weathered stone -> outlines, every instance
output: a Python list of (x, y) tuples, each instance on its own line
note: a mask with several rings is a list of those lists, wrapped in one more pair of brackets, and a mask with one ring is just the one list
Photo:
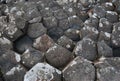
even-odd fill
[(50, 64), (44, 63), (39, 63), (37, 64), (26, 73), (24, 77), (24, 81), (61, 81), (61, 71), (58, 70), (52, 66), (48, 65)]
[(101, 18), (99, 22), (99, 25), (98, 30), (101, 31), (111, 33), (112, 31), (112, 23), (109, 22), (108, 19), (105, 18)]
[(119, 16), (118, 16), (117, 12), (111, 11), (107, 11), (106, 16), (106, 20), (107, 18), (109, 22), (110, 21), (112, 23), (118, 22), (118, 20)]
[(114, 58), (100, 58), (98, 62), (96, 63), (95, 64), (97, 71), (96, 69), (97, 73), (97, 80), (100, 81), (108, 81), (106, 80), (111, 81), (119, 81), (120, 80), (119, 75), (120, 77), (120, 67), (119, 62), (120, 64), (120, 58), (115, 57), (117, 58), (112, 57)]
[(92, 65), (90, 61), (87, 60), (80, 57), (77, 57), (65, 67), (62, 72), (63, 72), (63, 77), (65, 80), (66, 81), (94, 81), (95, 79), (95, 69), (93, 65)]
[(112, 57), (113, 55), (113, 53), (112, 48), (111, 48), (103, 41), (97, 43), (98, 55), (99, 57), (103, 56), (108, 57)]
[(57, 41), (58, 44), (63, 47), (69, 50), (70, 51), (72, 51), (75, 45), (75, 44), (72, 40), (65, 36), (61, 36)]
[(97, 51), (96, 44), (94, 41), (89, 38), (84, 38), (76, 44), (76, 48), (75, 46), (74, 52), (76, 56), (80, 56), (84, 58), (92, 61), (96, 59), (97, 55)]
[(29, 37), (34, 38), (36, 38), (46, 33), (47, 31), (47, 30), (43, 25), (42, 23), (33, 23), (35, 24), (31, 24), (29, 25), (27, 33)]
[(22, 53), (29, 48), (32, 48), (32, 45), (33, 41), (27, 36), (25, 36), (20, 39), (21, 40), (15, 41), (15, 50), (18, 52)]
[(22, 54), (21, 59), (21, 63), (25, 66), (29, 68), (31, 68), (36, 64), (40, 62), (43, 62), (44, 58), (44, 54), (37, 50), (33, 49), (28, 49)]
[(57, 27), (58, 23), (57, 19), (53, 16), (49, 16), (51, 17), (43, 17), (43, 22), (44, 26), (48, 29), (55, 27)]
[(101, 31), (99, 35), (98, 41), (104, 41), (107, 45), (111, 46), (111, 33), (103, 32)]
[(115, 47), (120, 47), (120, 23), (119, 22), (115, 24), (114, 24), (112, 32), (111, 43), (112, 41), (112, 46)]
[(54, 41), (47, 35), (45, 34), (37, 38), (33, 44), (34, 47), (42, 52), (46, 52), (49, 48), (55, 44)]
[(64, 32), (65, 37), (66, 36), (74, 41), (79, 41), (80, 40), (80, 36), (79, 35), (80, 31), (76, 29), (69, 28), (69, 29)]
[(28, 22), (31, 24), (33, 23), (37, 23), (41, 22), (42, 18), (41, 16), (34, 18)]
[(74, 57), (72, 53), (61, 46), (57, 45), (56, 43), (55, 45), (48, 49), (48, 50), (45, 55), (48, 62), (50, 64), (55, 67), (60, 68), (65, 67), (73, 58)]
[(51, 28), (51, 29), (47, 31), (49, 32), (47, 32), (50, 37), (55, 41), (57, 41), (64, 33), (62, 29), (58, 27), (54, 27), (56, 28)]

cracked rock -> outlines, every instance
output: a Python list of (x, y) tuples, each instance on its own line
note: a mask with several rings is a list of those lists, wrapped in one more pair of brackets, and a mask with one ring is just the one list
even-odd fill
[(95, 79), (95, 69), (93, 65), (92, 65), (90, 61), (87, 60), (80, 57), (76, 57), (75, 59), (66, 66), (62, 72), (63, 72), (63, 77), (65, 80), (66, 81), (80, 81), (78, 80), (83, 81), (94, 81)]
[(46, 58), (49, 64), (50, 64), (57, 68), (61, 68), (66, 66), (73, 58), (74, 57), (72, 53), (66, 49), (61, 46), (60, 46), (56, 44), (55, 45), (49, 48), (45, 55)]
[(60, 71), (52, 66), (46, 63), (38, 63), (30, 69), (25, 75), (24, 77), (24, 81), (61, 81), (61, 71)]

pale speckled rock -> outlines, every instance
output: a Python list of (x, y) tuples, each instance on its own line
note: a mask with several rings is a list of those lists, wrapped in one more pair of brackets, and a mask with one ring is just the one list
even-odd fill
[(50, 65), (46, 63), (39, 63), (37, 64), (26, 73), (24, 77), (24, 81), (61, 81), (61, 71), (58, 70)]
[(46, 59), (48, 62), (50, 64), (57, 68), (63, 68), (64, 67), (73, 59), (74, 55), (69, 51), (61, 46), (60, 46), (56, 44), (55, 45), (49, 48), (48, 50), (45, 54)]
[(64, 68), (62, 72), (63, 72), (63, 77), (65, 80), (66, 81), (94, 81), (95, 79), (95, 69), (93, 65), (92, 65), (90, 61), (87, 60), (80, 57), (77, 57), (72, 61)]
[(40, 50), (32, 49), (27, 49), (21, 56), (21, 63), (28, 68), (31, 68), (36, 64), (40, 62), (43, 62), (44, 60), (44, 54), (39, 51)]
[(46, 52), (49, 48), (55, 44), (53, 40), (46, 34), (45, 34), (41, 36), (36, 39), (35, 40), (33, 44), (33, 48), (34, 47), (40, 51), (42, 52)]
[(120, 67), (119, 62), (120, 64), (120, 58), (118, 57), (105, 58), (101, 57), (103, 58), (100, 58), (98, 62), (95, 63), (97, 74), (97, 81), (119, 81), (120, 79)]
[(80, 56), (84, 58), (92, 61), (96, 59), (97, 55), (97, 51), (96, 44), (92, 39), (88, 38), (84, 38), (76, 44), (76, 48), (75, 46), (73, 53), (74, 52), (76, 56)]

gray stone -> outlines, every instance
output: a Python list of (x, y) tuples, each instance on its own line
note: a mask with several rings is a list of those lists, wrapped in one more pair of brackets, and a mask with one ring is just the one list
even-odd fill
[(113, 52), (111, 47), (110, 47), (103, 41), (97, 43), (98, 55), (99, 57), (103, 56), (108, 57), (112, 57), (113, 56)]
[(40, 62), (43, 62), (44, 60), (44, 54), (37, 50), (33, 49), (27, 49), (21, 56), (21, 63), (25, 66), (29, 68), (31, 68), (36, 64)]
[(18, 52), (23, 53), (26, 49), (31, 48), (32, 48), (32, 45), (33, 41), (27, 36), (25, 36), (20, 39), (21, 40), (15, 41), (15, 50)]
[(74, 57), (72, 53), (66, 49), (61, 46), (60, 46), (56, 44), (55, 45), (48, 49), (48, 50), (45, 55), (46, 59), (47, 59), (48, 63), (57, 68), (62, 68), (66, 66), (73, 58)]
[(29, 25), (27, 33), (29, 37), (34, 38), (36, 38), (46, 33), (47, 31), (47, 30), (43, 25), (42, 23), (33, 23), (35, 24), (31, 24)]
[(84, 38), (76, 44), (76, 48), (75, 46), (73, 53), (74, 52), (76, 56), (80, 56), (84, 58), (92, 61), (96, 59), (97, 55), (97, 51), (96, 44), (94, 41), (89, 38)]
[(65, 67), (62, 72), (63, 72), (63, 77), (65, 80), (66, 81), (94, 81), (95, 79), (95, 69), (93, 65), (92, 65), (90, 61), (87, 60), (80, 57), (77, 57)]
[(61, 71), (60, 71), (52, 66), (46, 63), (38, 63), (30, 69), (25, 75), (24, 77), (24, 81), (62, 81), (61, 78)]
[(96, 69), (97, 73), (97, 81), (119, 81), (120, 80), (119, 75), (120, 77), (120, 67), (119, 62), (120, 64), (120, 58), (115, 57), (117, 58), (114, 57), (110, 58), (102, 58), (104, 57), (100, 58), (98, 62), (96, 63), (95, 64), (97, 71)]
[(36, 39), (35, 40), (33, 44), (33, 48), (34, 47), (38, 50), (42, 52), (45, 52), (51, 47), (55, 44), (54, 41), (47, 35), (45, 34), (41, 36)]
[(112, 41), (112, 46), (115, 47), (120, 47), (120, 23), (119, 22), (115, 24), (114, 24), (112, 32), (111, 43)]
[(69, 50), (69, 51), (73, 51), (73, 50), (75, 46), (75, 44), (72, 40), (65, 36), (61, 36), (57, 41), (58, 44), (63, 47)]

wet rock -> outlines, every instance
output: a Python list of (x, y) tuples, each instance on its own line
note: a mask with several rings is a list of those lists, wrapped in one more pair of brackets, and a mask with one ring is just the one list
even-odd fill
[(10, 40), (5, 37), (0, 37), (0, 45), (4, 48), (9, 49), (13, 49), (13, 44)]
[(114, 24), (112, 32), (112, 38), (111, 36), (112, 46), (115, 47), (120, 47), (120, 26), (119, 28), (120, 24), (119, 22), (115, 24)]
[(112, 31), (112, 23), (109, 22), (108, 19), (105, 18), (101, 18), (99, 22), (99, 25), (98, 30), (101, 31), (111, 33)]
[(80, 36), (79, 35), (80, 31), (76, 29), (69, 28), (69, 29), (64, 32), (65, 37), (66, 36), (74, 41), (79, 41), (80, 40)]
[(89, 19), (85, 20), (84, 25), (85, 26), (93, 27), (98, 28), (99, 20), (97, 18), (91, 17)]
[(61, 36), (57, 41), (58, 44), (63, 47), (69, 50), (70, 51), (72, 51), (75, 45), (75, 44), (72, 40), (65, 36)]
[(97, 80), (100, 81), (108, 81), (106, 80), (113, 81), (119, 81), (120, 80), (119, 75), (120, 77), (120, 67), (119, 62), (120, 64), (120, 58), (116, 58), (112, 57), (114, 58), (100, 58), (99, 62), (95, 63), (96, 69), (97, 67)]
[(15, 41), (15, 43), (14, 47), (15, 45), (15, 50), (18, 52), (23, 53), (26, 49), (31, 48), (32, 48), (32, 45), (33, 41), (27, 36), (25, 36), (20, 39), (21, 40)]
[(12, 68), (4, 75), (5, 81), (23, 81), (24, 80), (24, 76), (26, 72), (26, 69), (22, 66), (18, 64), (19, 65), (17, 65)]
[(50, 65), (46, 63), (39, 63), (37, 64), (26, 73), (24, 77), (24, 81), (44, 81), (42, 80), (51, 81), (61, 81), (61, 71), (58, 70)]
[(43, 18), (43, 22), (44, 26), (48, 29), (55, 27), (57, 27), (58, 23), (57, 19), (53, 16), (49, 16), (51, 17), (45, 17)]
[(90, 61), (87, 60), (80, 57), (76, 57), (75, 59), (66, 66), (62, 72), (63, 72), (63, 77), (65, 80), (66, 81), (94, 81), (95, 79), (95, 69), (93, 65), (92, 65)]
[(98, 41), (104, 41), (107, 45), (111, 46), (111, 33), (103, 32), (101, 31), (99, 35)]
[(89, 38), (83, 38), (82, 40), (77, 43), (75, 48), (73, 52), (74, 52), (76, 56), (80, 56), (84, 58), (92, 61), (96, 59), (97, 55), (96, 43), (92, 40)]
[(66, 66), (73, 58), (74, 57), (72, 53), (64, 48), (56, 44), (55, 45), (48, 49), (48, 50), (45, 55), (47, 60), (49, 64), (53, 65), (54, 67), (61, 68)]
[(47, 31), (47, 30), (43, 25), (42, 23), (33, 23), (35, 24), (31, 24), (29, 25), (27, 33), (29, 37), (34, 38), (36, 38), (46, 33)]
[(47, 35), (45, 34), (39, 37), (34, 41), (33, 46), (34, 47), (42, 52), (46, 52), (49, 48), (55, 44), (54, 41)]
[(33, 49), (28, 49), (22, 54), (21, 59), (21, 63), (25, 66), (29, 68), (31, 68), (36, 64), (39, 62), (43, 62), (44, 58), (44, 54), (37, 50)]
[(58, 28), (54, 27), (56, 28), (51, 28), (51, 29), (47, 31), (49, 32), (47, 32), (50, 37), (55, 41), (57, 41), (57, 39), (59, 39), (64, 33), (62, 29), (57, 27)]
[(98, 55), (99, 57), (103, 56), (108, 57), (112, 57), (113, 55), (113, 53), (112, 48), (111, 48), (103, 41), (97, 43)]
[[(96, 41), (97, 41), (98, 35), (99, 33), (97, 29), (93, 27), (86, 26), (84, 27), (80, 30), (80, 38), (84, 38), (85, 37), (90, 38)], [(89, 34), (88, 35), (88, 33), (89, 33)]]
[(117, 12), (111, 11), (107, 11), (106, 16), (106, 20), (107, 18), (109, 22), (110, 21), (112, 23), (118, 22), (118, 17), (119, 19)]

